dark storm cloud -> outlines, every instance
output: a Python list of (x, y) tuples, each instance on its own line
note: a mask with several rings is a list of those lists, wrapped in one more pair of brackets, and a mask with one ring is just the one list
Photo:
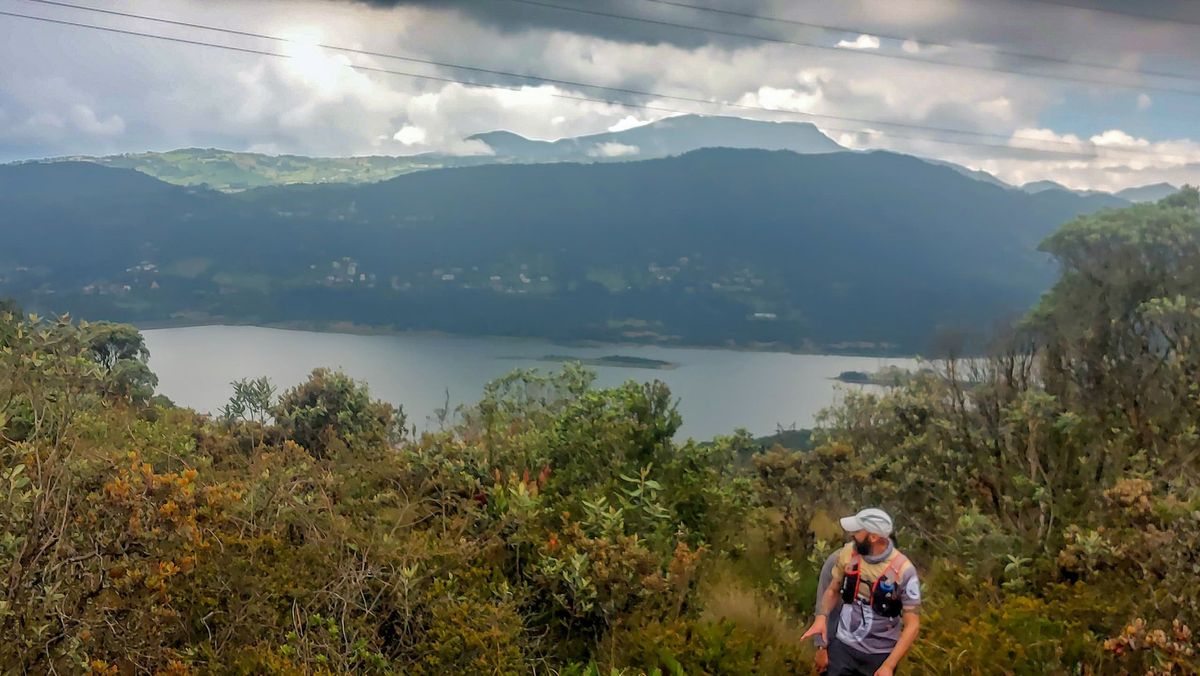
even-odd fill
[[(854, 32), (890, 32), (901, 37), (951, 43), (970, 42), (1014, 49), (1038, 45), (1045, 52), (1049, 35), (1066, 40), (1053, 45), (1049, 52), (1070, 54), (1071, 49), (1093, 50), (1097, 44), (1073, 41), (1069, 27), (1085, 25), (1098, 30), (1094, 37), (1112, 47), (1167, 49), (1194, 56), (1196, 31), (1200, 31), (1200, 3), (1187, 0), (1142, 0), (1135, 4), (1124, 0), (919, 0), (913, 3), (878, 0), (832, 3), (814, 0), (682, 0), (687, 4), (745, 14), (844, 27)], [(808, 41), (831, 37), (830, 32), (783, 21), (773, 21), (704, 11), (640, 0), (376, 0), (342, 0), (380, 8), (408, 6), (453, 11), (506, 32), (545, 29), (559, 30), (624, 42), (665, 43), (688, 47), (710, 44), (726, 46), (759, 42), (753, 38), (662, 25), (668, 23), (773, 39)], [(558, 5), (598, 13), (621, 15), (660, 23), (649, 23), (552, 8), (545, 5)]]
[[(514, 0), (344, 0), (377, 8), (413, 7), (453, 11), (505, 32), (532, 30), (558, 30), (623, 42), (650, 44), (664, 43), (690, 48), (706, 45), (733, 46), (760, 42), (754, 38), (720, 34), (699, 29), (710, 29), (783, 40), (796, 35), (796, 29), (783, 24), (749, 20), (637, 0), (595, 0), (583, 2), (579, 0), (533, 0), (529, 2)], [(745, 13), (769, 15), (781, 9), (763, 0), (729, 0), (713, 7)], [(640, 21), (601, 15), (605, 14), (646, 20)], [(553, 5), (581, 10), (557, 9)], [(675, 24), (696, 28), (676, 27), (664, 24)]]

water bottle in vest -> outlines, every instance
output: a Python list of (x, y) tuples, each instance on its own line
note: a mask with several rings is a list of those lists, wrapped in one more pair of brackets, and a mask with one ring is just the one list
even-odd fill
[(884, 577), (877, 583), (872, 604), (874, 610), (885, 617), (899, 617), (901, 610), (901, 604), (895, 583), (886, 577)]

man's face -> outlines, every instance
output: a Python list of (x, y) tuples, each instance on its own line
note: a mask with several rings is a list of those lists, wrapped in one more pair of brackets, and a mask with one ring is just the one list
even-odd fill
[(863, 555), (870, 553), (873, 543), (874, 536), (863, 529), (853, 533), (852, 536), (856, 551)]

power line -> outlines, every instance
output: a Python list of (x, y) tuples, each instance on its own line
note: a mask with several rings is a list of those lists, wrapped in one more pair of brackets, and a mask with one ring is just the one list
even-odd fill
[[(825, 126), (825, 130), (962, 146), (991, 148), (1012, 152), (1027, 152), (1087, 159), (1105, 158), (1099, 151), (1125, 151), (1141, 156), (1189, 161), (1190, 158), (1141, 152), (1135, 149), (1101, 148), (1093, 147), (1093, 152), (1063, 151), (1042, 148), (983, 143), (969, 141), (906, 135), (869, 129)], [(4, 11), (0, 11), (0, 16), (4, 16), (129, 36), (143, 37), (177, 43), (218, 49), (247, 54), (287, 59), (294, 59), (293, 55), (246, 47), (242, 47), (192, 39), (70, 21)], [(431, 81), (507, 91), (519, 91), (518, 87), (489, 83), (474, 82), (457, 78), (416, 73), (348, 63), (346, 67), (359, 71), (393, 75)], [(679, 114), (703, 114), (693, 110), (684, 110), (670, 107), (562, 93), (550, 93), (552, 97), (568, 100), (605, 104), (628, 108)], [(767, 111), (787, 115), (810, 115), (794, 111), (762, 108)], [(962, 130), (927, 127), (927, 129), (955, 133), (968, 133)], [(722, 102), (709, 101), (708, 105), (728, 105)], [(893, 124), (878, 120), (877, 124)], [(1036, 142), (1042, 140), (1016, 138)]]
[(1180, 95), (1200, 97), (1200, 91), (1155, 85), (1128, 83), (1070, 75), (1033, 72), (995, 66), (985, 66), (933, 60), (906, 54), (888, 53), (869, 50), (857, 50), (828, 45), (743, 32), (675, 22), (558, 4), (539, 0), (506, 0), (509, 2), (580, 14), (667, 27), (772, 43), (789, 45), (882, 59), (906, 61), (956, 69), (995, 72), (1033, 78), (1097, 85), (1144, 91), (1155, 91)]
[(848, 34), (864, 34), (895, 41), (913, 41), (923, 46), (956, 49), (971, 49), (991, 55), (1038, 61), (1048, 63), (1105, 70), (1121, 73), (1178, 79), (1200, 84), (1200, 80), (1193, 75), (1157, 70), (1125, 68), (1102, 63), (1035, 53), (985, 48), (969, 45), (947, 43), (920, 37), (891, 34), (851, 27), (816, 23), (787, 18), (770, 16), (687, 3), (674, 0), (641, 0), (650, 3), (721, 15), (763, 21)]
[[(743, 110), (749, 110), (858, 124), (883, 126), (942, 134), (948, 133), (975, 138), (993, 139), (1006, 142), (1004, 146), (987, 146), (1012, 148), (1006, 143), (1013, 140), (1029, 141), (1038, 144), (1070, 148), (1077, 153), (1078, 144), (1052, 139), (1045, 139), (1012, 134), (1004, 134), (857, 117), (784, 110), (763, 106), (596, 84), (440, 61), (320, 43), (315, 47), (368, 56), (392, 59), (497, 76), (509, 77), (565, 86), (596, 89), (621, 94), (673, 100), (704, 105), (714, 105)], [(278, 36), (99, 8), (53, 0), (26, 0), (31, 2), (177, 26), (291, 44), (293, 40)], [(1126, 148), (1106, 148), (1107, 151), (1123, 154), (1145, 155), (1142, 150)], [(861, 129), (850, 129), (826, 126), (829, 130), (862, 133)], [(667, 112), (695, 112), (661, 108)], [(151, 34), (135, 33), (145, 37), (157, 37)], [(399, 73), (411, 77), (419, 77), (413, 74)], [(1099, 156), (1080, 153), (1084, 157)], [(83, 27), (98, 27), (69, 23)], [(914, 138), (891, 135), (898, 138)]]

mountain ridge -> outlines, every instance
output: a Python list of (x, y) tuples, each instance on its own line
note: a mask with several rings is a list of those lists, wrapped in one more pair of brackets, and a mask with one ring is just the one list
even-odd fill
[[(500, 156), (510, 156), (521, 159), (587, 160), (592, 159), (649, 159), (680, 154), (704, 148), (751, 148), (767, 150), (788, 150), (804, 154), (842, 151), (846, 150), (810, 123), (789, 121), (765, 121), (723, 116), (682, 115), (666, 118), (631, 128), (546, 141), (531, 139), (507, 130), (499, 130), (472, 135), (467, 139), (484, 142)], [(629, 152), (608, 152), (605, 147), (615, 145)]]
[[(1080, 197), (1060, 191), (1031, 195), (977, 181), (946, 167), (901, 154), (847, 152), (805, 155), (784, 151), (705, 149), (674, 157), (630, 162), (486, 165), (415, 172), (378, 183), (268, 186), (233, 194), (164, 185), (145, 198), (118, 188), (100, 201), (71, 165), (34, 167), (56, 198), (49, 201), (0, 179), (0, 207), (9, 215), (0, 292), (16, 296), (33, 310), (130, 321), (352, 324), (388, 329), (630, 342), (889, 353), (923, 351), (939, 325), (978, 326), (1029, 307), (1053, 277), (1053, 269), (1035, 247), (1054, 228), (1075, 215), (1124, 203), (1109, 196)], [(154, 181), (134, 171), (95, 167), (109, 184)]]
[[(430, 152), (402, 155), (369, 154), (344, 157), (326, 157), (233, 151), (216, 148), (190, 147), (161, 152), (138, 152), (104, 156), (73, 156), (21, 161), (13, 164), (87, 161), (113, 167), (132, 168), (175, 185), (202, 186), (233, 192), (274, 185), (377, 182), (416, 171), (495, 164), (542, 162), (599, 162), (632, 161), (677, 155), (699, 149), (719, 147), (794, 151), (804, 153), (849, 152), (808, 122), (766, 121), (726, 116), (679, 115), (624, 129), (549, 140), (532, 139), (505, 129), (472, 134), (468, 139), (487, 144), (493, 154), (453, 155)], [(947, 166), (968, 177), (1008, 189), (1068, 189), (1053, 181), (1035, 181), (1023, 187), (1013, 186), (988, 173), (934, 158), (919, 158), (926, 162)], [(1119, 190), (1116, 196), (1133, 201), (1152, 201), (1178, 190), (1167, 183)], [(1084, 195), (1094, 191), (1073, 191)]]

